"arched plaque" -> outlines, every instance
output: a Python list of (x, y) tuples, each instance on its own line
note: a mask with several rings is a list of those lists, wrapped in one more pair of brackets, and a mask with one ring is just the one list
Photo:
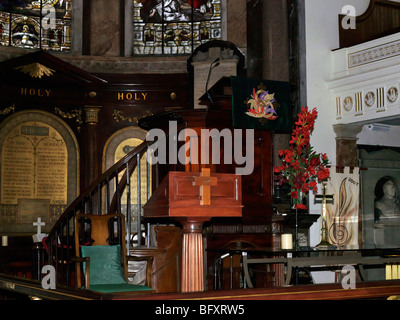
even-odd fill
[(39, 216), (47, 224), (43, 229), (44, 233), (49, 230), (68, 204), (75, 199), (78, 193), (78, 172), (79, 151), (76, 139), (73, 133), (63, 121), (51, 114), (40, 111), (23, 111), (15, 114), (6, 119), (0, 126), (0, 222), (0, 233), (3, 228), (8, 233), (28, 233), (33, 234), (35, 230), (31, 223)]

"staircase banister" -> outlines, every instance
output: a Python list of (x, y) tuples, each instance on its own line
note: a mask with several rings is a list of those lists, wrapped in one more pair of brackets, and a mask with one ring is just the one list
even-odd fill
[(109, 208), (111, 213), (117, 213), (117, 195), (122, 193), (127, 184), (127, 172), (129, 171), (131, 173), (137, 165), (137, 158), (136, 156), (127, 164), (128, 168), (128, 171), (126, 170), (125, 171), (120, 179), (118, 184), (117, 189), (112, 198)]
[(146, 140), (143, 142), (108, 169), (99, 177), (82, 193), (66, 208), (63, 213), (58, 219), (49, 233), (49, 236), (53, 234), (60, 226), (65, 219), (69, 217), (70, 212), (76, 209), (79, 209), (81, 204), (83, 200), (96, 190), (98, 185), (101, 184), (109, 178), (115, 176), (115, 173), (120, 171), (125, 168), (126, 164), (132, 160), (136, 162), (136, 156), (141, 153), (145, 151), (154, 141), (148, 141)]

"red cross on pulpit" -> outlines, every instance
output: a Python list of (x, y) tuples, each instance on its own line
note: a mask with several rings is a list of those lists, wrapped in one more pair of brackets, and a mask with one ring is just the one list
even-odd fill
[(195, 176), (194, 179), (194, 185), (199, 186), (200, 186), (200, 195), (201, 199), (200, 201), (200, 205), (210, 205), (211, 203), (211, 186), (216, 186), (217, 184), (217, 178), (215, 177), (211, 177), (210, 174), (210, 169), (208, 168), (202, 168), (201, 175), (199, 176)]

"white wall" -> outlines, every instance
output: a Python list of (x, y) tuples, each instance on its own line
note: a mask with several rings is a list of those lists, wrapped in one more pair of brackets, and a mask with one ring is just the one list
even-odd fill
[[(330, 54), (331, 51), (339, 47), (339, 36), (338, 15), (342, 12), (342, 8), (346, 5), (354, 5), (357, 15), (361, 15), (368, 8), (369, 0), (338, 0), (332, 1), (310, 0), (305, 0), (306, 24), (306, 38), (307, 90), (307, 99), (308, 107), (312, 108), (316, 107), (318, 111), (318, 116), (313, 134), (311, 138), (311, 142), (317, 152), (327, 153), (329, 159), (332, 165), (336, 165), (336, 147), (335, 134), (331, 125), (335, 122), (335, 107), (333, 94), (328, 89), (326, 80), (330, 79), (332, 72), (332, 64)], [(319, 243), (319, 230), (317, 234), (313, 233), (311, 239), (311, 245)], [(310, 208), (312, 213), (320, 213), (320, 206), (312, 206)]]
[(306, 0), (306, 22), (307, 86), (307, 99), (308, 107), (312, 108), (316, 107), (319, 113), (314, 132), (312, 136), (312, 143), (317, 151), (327, 153), (331, 163), (335, 165), (336, 151), (335, 135), (332, 126), (336, 116), (335, 111), (334, 98), (328, 90), (326, 81), (331, 77), (332, 69), (330, 54), (331, 50), (338, 48), (339, 44), (339, 36), (338, 15), (341, 13), (343, 6), (351, 4), (356, 8), (357, 15), (361, 15), (367, 8), (369, 4), (369, 0), (338, 0), (332, 1), (310, 0)]
[[(348, 5), (353, 5), (356, 10), (356, 15), (360, 15), (368, 8), (369, 0), (336, 0), (332, 1), (318, 0), (305, 0), (306, 28), (307, 100), (308, 107), (312, 109), (316, 107), (318, 111), (318, 116), (313, 134), (311, 138), (311, 142), (316, 152), (323, 153), (327, 153), (329, 159), (332, 165), (336, 165), (336, 147), (335, 134), (331, 125), (335, 122), (335, 101), (333, 96), (328, 90), (326, 81), (331, 77), (332, 69), (332, 64), (330, 55), (330, 51), (339, 47), (339, 35), (338, 16), (342, 11), (343, 6)], [(319, 243), (320, 238), (321, 223), (319, 219), (310, 229), (310, 245), (313, 246)], [(313, 277), (316, 282), (330, 282), (334, 280), (334, 272), (314, 272)], [(321, 210), (321, 205), (313, 205), (313, 198), (311, 195), (310, 200), (310, 213), (320, 214)]]

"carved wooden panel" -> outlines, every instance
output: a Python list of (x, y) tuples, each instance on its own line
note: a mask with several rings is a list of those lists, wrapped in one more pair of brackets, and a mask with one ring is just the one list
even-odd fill
[(171, 226), (160, 226), (154, 226), (154, 231), (155, 247), (135, 249), (131, 250), (131, 255), (136, 256), (148, 256), (150, 255), (154, 257), (152, 268), (152, 287), (157, 293), (168, 292), (180, 292), (181, 288), (181, 269), (182, 241), (182, 232), (180, 228)]
[(348, 23), (346, 19), (351, 18), (344, 15), (339, 15), (338, 19), (338, 23), (340, 43), (340, 48), (349, 47), (368, 41), (392, 34), (400, 31), (400, 4), (392, 1), (382, 0), (371, 0), (368, 9), (361, 15), (356, 17), (355, 28), (343, 28), (342, 21), (345, 26)]

